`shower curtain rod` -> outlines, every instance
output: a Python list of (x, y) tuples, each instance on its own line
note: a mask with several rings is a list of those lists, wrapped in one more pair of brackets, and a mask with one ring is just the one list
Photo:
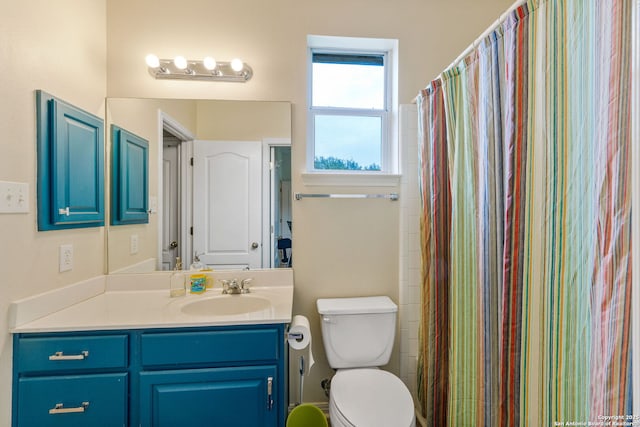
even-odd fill
[[(494, 21), (490, 26), (453, 61), (439, 74), (438, 74), (434, 80), (440, 79), (445, 71), (454, 67), (478, 46), (479, 42), (483, 40), (497, 28), (504, 23), (507, 18), (519, 7), (527, 3), (527, 0), (518, 0), (510, 6), (505, 12), (501, 14), (499, 18)], [(416, 103), (419, 95), (414, 98), (413, 103)], [(427, 88), (431, 85), (431, 81), (427, 83)]]

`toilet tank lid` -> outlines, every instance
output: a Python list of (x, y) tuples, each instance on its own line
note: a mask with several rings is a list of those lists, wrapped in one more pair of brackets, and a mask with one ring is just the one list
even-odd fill
[(319, 313), (323, 315), (338, 314), (354, 314), (377, 313), (386, 313), (397, 312), (398, 308), (396, 304), (387, 296), (375, 296), (371, 297), (339, 298), (317, 299), (317, 309)]

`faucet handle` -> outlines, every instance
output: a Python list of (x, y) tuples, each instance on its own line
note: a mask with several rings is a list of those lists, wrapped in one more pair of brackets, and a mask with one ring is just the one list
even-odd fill
[(224, 279), (220, 279), (221, 284), (222, 282), (223, 288), (222, 293), (225, 294), (229, 293), (229, 289), (232, 282), (232, 280)]
[(249, 285), (253, 280), (253, 278), (246, 278), (241, 281), (241, 292), (244, 293), (248, 293), (250, 292), (250, 288)]

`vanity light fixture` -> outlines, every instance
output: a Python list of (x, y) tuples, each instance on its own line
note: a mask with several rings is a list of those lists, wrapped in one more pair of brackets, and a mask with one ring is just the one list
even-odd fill
[(178, 56), (173, 59), (161, 59), (153, 54), (148, 54), (145, 59), (150, 74), (157, 79), (209, 80), (212, 81), (245, 82), (252, 78), (253, 72), (250, 66), (239, 59), (234, 59), (229, 62), (221, 61), (217, 61), (212, 57), (208, 56), (201, 60), (188, 60), (182, 56)]

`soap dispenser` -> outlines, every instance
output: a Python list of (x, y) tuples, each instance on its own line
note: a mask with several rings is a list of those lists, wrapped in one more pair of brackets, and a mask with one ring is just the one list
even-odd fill
[(186, 294), (186, 289), (185, 276), (182, 271), (182, 262), (180, 257), (176, 257), (176, 263), (173, 272), (170, 277), (170, 297), (175, 297), (182, 296)]
[(194, 258), (194, 262), (190, 266), (190, 292), (198, 294), (203, 293), (206, 289), (206, 275), (202, 271), (204, 266), (200, 260), (198, 255), (199, 254), (195, 253)]
[(194, 260), (191, 264), (189, 269), (199, 271), (204, 269), (204, 265), (200, 260), (199, 255), (198, 257), (197, 251), (194, 256)]

